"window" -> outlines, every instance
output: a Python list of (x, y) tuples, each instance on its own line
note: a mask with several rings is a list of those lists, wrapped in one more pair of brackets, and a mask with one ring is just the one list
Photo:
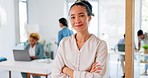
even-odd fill
[(27, 24), (27, 1), (25, 0), (23, 0), (19, 2), (19, 15), (20, 29), (20, 42), (25, 42), (27, 40), (27, 36), (25, 28), (25, 24)]
[(148, 28), (147, 30), (148, 24), (148, 7), (147, 3), (148, 5), (148, 0), (141, 0), (142, 2), (142, 23), (141, 28), (144, 32), (148, 32)]
[(125, 0), (99, 0), (99, 34), (100, 38), (106, 41), (108, 46), (108, 49), (115, 48), (115, 47), (120, 39), (123, 38), (124, 38), (125, 28)]
[(7, 22), (6, 17), (6, 12), (0, 5), (0, 28), (5, 25), (6, 25), (6, 20)]

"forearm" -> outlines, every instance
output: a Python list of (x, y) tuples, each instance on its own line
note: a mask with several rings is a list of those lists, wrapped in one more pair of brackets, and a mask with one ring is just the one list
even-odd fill
[(101, 74), (94, 72), (82, 71), (74, 71), (73, 78), (103, 78), (102, 74)]
[(95, 72), (87, 71), (76, 71), (71, 69), (67, 67), (65, 67), (62, 69), (62, 73), (65, 74), (71, 78), (101, 78), (103, 76), (99, 73), (97, 73), (94, 71)]

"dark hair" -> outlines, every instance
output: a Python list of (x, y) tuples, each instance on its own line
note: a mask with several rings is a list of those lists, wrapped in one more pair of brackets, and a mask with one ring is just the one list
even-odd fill
[(143, 35), (143, 31), (141, 30), (140, 29), (137, 33), (138, 36)]
[(87, 1), (80, 1), (82, 2), (86, 4), (87, 4), (87, 5), (92, 13), (92, 5)]
[(94, 14), (92, 12), (92, 5), (87, 1), (79, 1), (81, 2), (77, 2), (75, 3), (71, 6), (69, 12), (73, 6), (78, 5), (76, 6), (81, 6), (85, 7), (88, 14), (88, 16), (94, 16)]
[(124, 33), (124, 37), (125, 39), (125, 35)]
[(61, 23), (65, 26), (68, 27), (67, 20), (64, 18), (60, 18), (59, 21)]

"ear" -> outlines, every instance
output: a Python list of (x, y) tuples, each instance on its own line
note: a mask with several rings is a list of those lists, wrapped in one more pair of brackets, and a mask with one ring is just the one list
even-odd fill
[(90, 16), (88, 16), (88, 21), (90, 22), (92, 17)]

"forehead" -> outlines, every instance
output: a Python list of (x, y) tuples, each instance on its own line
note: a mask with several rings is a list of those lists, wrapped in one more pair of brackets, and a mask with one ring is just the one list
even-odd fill
[(87, 12), (85, 7), (84, 6), (76, 5), (72, 7), (69, 12), (70, 15), (74, 14), (85, 13)]
[(30, 37), (30, 40), (36, 40), (32, 37)]

